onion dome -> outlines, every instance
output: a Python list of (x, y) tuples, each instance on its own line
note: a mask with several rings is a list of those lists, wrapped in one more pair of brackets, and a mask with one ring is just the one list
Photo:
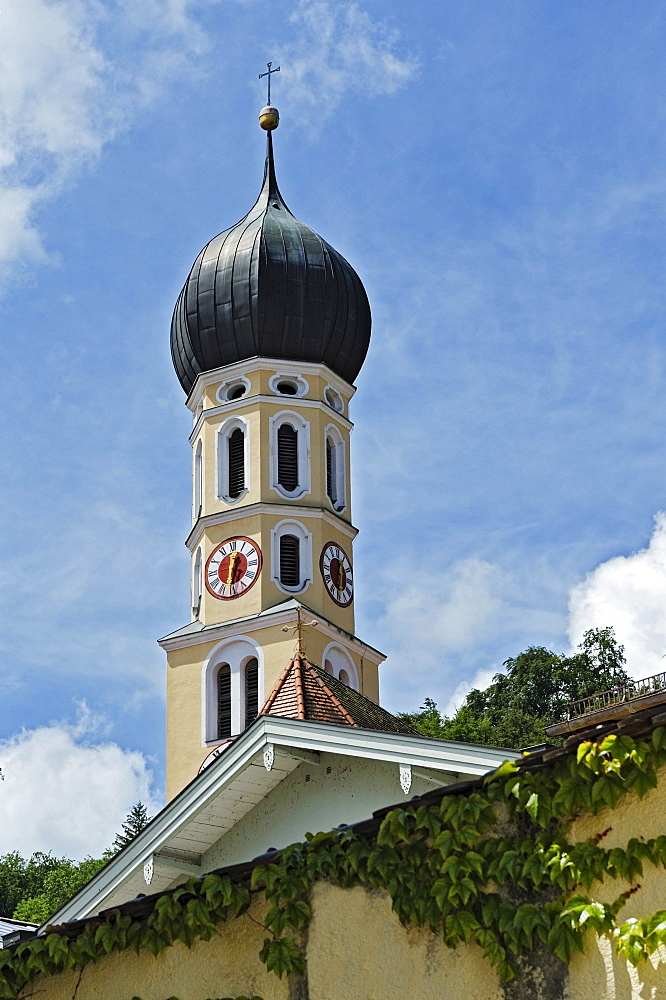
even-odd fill
[(185, 391), (189, 394), (198, 374), (256, 356), (294, 361), (323, 363), (351, 384), (359, 373), (369, 346), (371, 326), (370, 308), (363, 284), (354, 269), (341, 255), (310, 228), (293, 217), (279, 191), (275, 175), (271, 130), (268, 131), (264, 182), (256, 204), (242, 220), (210, 241), (198, 256), (177, 301), (171, 325), (171, 351), (176, 373)]

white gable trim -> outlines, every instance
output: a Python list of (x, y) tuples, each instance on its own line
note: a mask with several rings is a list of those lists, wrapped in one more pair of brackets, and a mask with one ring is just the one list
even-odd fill
[[(147, 888), (143, 882), (135, 886), (137, 873), (143, 878), (143, 867), (159, 853), (178, 855), (196, 866), (204, 852), (210, 847), (306, 757), (315, 760), (321, 752), (388, 762), (442, 772), (442, 784), (448, 784), (452, 776), (473, 777), (483, 775), (515, 754), (505, 749), (431, 739), (420, 737), (261, 715), (253, 724), (157, 815), (149, 825), (48, 921), (50, 925), (87, 917), (120, 901), (111, 899), (126, 883), (129, 897)], [(223, 800), (218, 827), (197, 820), (205, 810), (210, 810), (218, 799)], [(152, 892), (167, 888), (175, 874), (164, 866), (155, 870), (165, 873), (149, 887)], [(255, 783), (260, 785), (259, 799), (248, 800), (246, 788), (250, 770)], [(271, 744), (274, 751), (269, 770), (264, 761), (264, 751)], [(230, 801), (235, 793), (238, 799), (235, 805)]]

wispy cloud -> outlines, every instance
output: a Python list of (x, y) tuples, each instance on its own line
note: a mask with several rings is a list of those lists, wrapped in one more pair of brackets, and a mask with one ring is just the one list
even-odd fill
[[(46, 530), (35, 547), (8, 555), (0, 572), (0, 612), (5, 624), (0, 646), (9, 661), (16, 657), (33, 671), (51, 673), (56, 669), (60, 678), (96, 677), (126, 684), (125, 697), (130, 698), (134, 685), (162, 698), (162, 654), (145, 626), (145, 616), (157, 611), (166, 599), (158, 582), (172, 575), (175, 567), (187, 566), (149, 514), (132, 509), (130, 492), (124, 503), (112, 498), (90, 502), (80, 508), (76, 523), (68, 522), (66, 530)], [(3, 675), (3, 682), (13, 686), (17, 679), (9, 669)], [(105, 609), (100, 620), (99, 607)]]
[(0, 787), (2, 822), (0, 826), (0, 853), (18, 849), (26, 856), (39, 849), (79, 859), (87, 855), (99, 856), (112, 842), (131, 806), (140, 799), (153, 815), (161, 805), (153, 790), (151, 772), (145, 757), (139, 752), (126, 750), (106, 739), (108, 728), (105, 718), (93, 715), (84, 704), (80, 704), (75, 722), (57, 722), (31, 730), (25, 730), (0, 742), (0, 758), (4, 779)]
[(392, 94), (416, 76), (419, 62), (412, 56), (398, 53), (399, 34), (386, 22), (373, 20), (357, 3), (334, 3), (327, 0), (300, 0), (290, 20), (298, 33), (293, 41), (279, 48), (284, 98), (281, 103), (289, 107), (294, 118), (308, 121), (310, 129), (313, 122), (312, 111), (316, 109), (316, 120), (320, 123), (331, 115), (346, 95), (359, 92), (375, 97)]
[[(388, 659), (382, 670), (382, 700), (395, 710), (413, 709), (427, 696), (434, 698), (443, 710), (450, 712), (460, 705), (468, 691), (474, 686), (485, 687), (501, 667), (504, 658), (520, 651), (515, 645), (525, 632), (532, 633), (535, 645), (542, 636), (550, 638), (561, 629), (561, 618), (548, 607), (547, 584), (536, 590), (529, 573), (517, 574), (499, 565), (477, 557), (462, 559), (445, 568), (430, 566), (415, 552), (411, 556), (401, 548), (400, 559), (381, 585), (388, 591), (398, 588), (401, 593), (390, 601), (378, 628)], [(402, 581), (411, 575), (413, 582), (403, 586)], [(535, 568), (534, 579), (540, 574)]]
[(136, 114), (184, 72), (192, 72), (189, 56), (207, 46), (205, 35), (191, 18), (192, 0), (176, 0), (158, 4), (150, 0), (112, 0), (104, 5), (91, 0), (8, 0), (0, 12), (0, 279), (15, 262), (33, 260), (46, 256), (37, 221), (39, 207), (55, 194), (119, 132), (136, 119)]

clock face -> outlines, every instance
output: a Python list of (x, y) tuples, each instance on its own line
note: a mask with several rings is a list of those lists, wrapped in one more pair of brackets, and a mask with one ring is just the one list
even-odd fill
[(259, 547), (249, 538), (242, 536), (235, 536), (222, 542), (213, 550), (206, 564), (204, 577), (207, 590), (215, 597), (222, 600), (230, 600), (240, 597), (250, 589), (259, 575), (262, 565), (262, 556)]
[(340, 606), (348, 606), (353, 598), (353, 573), (350, 561), (344, 550), (337, 543), (329, 542), (323, 548), (320, 559), (320, 568), (326, 588), (331, 598)]

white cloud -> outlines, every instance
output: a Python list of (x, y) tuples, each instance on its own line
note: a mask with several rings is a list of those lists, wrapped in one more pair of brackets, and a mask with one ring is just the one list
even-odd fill
[(133, 804), (141, 800), (153, 816), (160, 806), (153, 792), (151, 773), (143, 754), (125, 749), (112, 742), (92, 742), (106, 735), (105, 719), (92, 714), (84, 704), (79, 706), (76, 723), (57, 722), (31, 730), (25, 730), (0, 742), (0, 759), (4, 780), (0, 785), (1, 820), (0, 829), (0, 853), (17, 850), (26, 857), (38, 850), (80, 859), (87, 855), (98, 856), (109, 847)]
[(0, 11), (0, 275), (15, 263), (45, 256), (35, 219), (41, 202), (51, 197), (120, 130), (128, 126), (139, 109), (155, 98), (169, 81), (190, 70), (189, 54), (200, 52), (206, 45), (205, 37), (189, 15), (193, 0), (174, 0), (158, 4), (153, 0), (114, 0), (102, 4), (95, 0), (5, 0)]
[(414, 77), (418, 67), (415, 59), (396, 55), (398, 36), (386, 23), (374, 21), (356, 3), (333, 3), (328, 0), (301, 0), (291, 18), (299, 33), (295, 41), (279, 49), (284, 97), (283, 104), (291, 104), (295, 118), (300, 113), (312, 125), (312, 109), (316, 108), (319, 123), (330, 116), (346, 94), (360, 91), (373, 97), (392, 94)]
[(666, 653), (666, 513), (660, 511), (655, 517), (655, 527), (647, 547), (627, 556), (617, 556), (601, 564), (586, 576), (572, 591), (569, 603), (569, 637), (573, 646), (580, 642), (584, 631), (591, 628), (613, 626), (618, 641), (625, 645), (628, 672), (637, 679), (665, 670), (666, 664), (663, 658)]

